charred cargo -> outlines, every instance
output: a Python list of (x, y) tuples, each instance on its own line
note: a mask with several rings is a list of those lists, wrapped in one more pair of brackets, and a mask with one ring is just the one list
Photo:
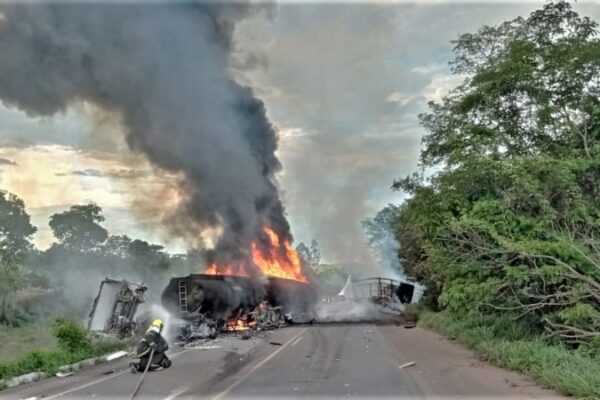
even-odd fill
[(285, 321), (307, 321), (312, 319), (313, 309), (318, 299), (316, 290), (312, 285), (297, 281), (274, 277), (267, 277), (256, 279), (240, 276), (193, 274), (188, 276), (172, 278), (162, 294), (161, 302), (164, 308), (172, 315), (184, 321), (188, 321), (184, 329), (189, 331), (184, 336), (194, 336), (190, 331), (195, 331), (198, 336), (213, 336), (220, 330), (235, 330), (258, 326), (267, 327), (278, 327)]

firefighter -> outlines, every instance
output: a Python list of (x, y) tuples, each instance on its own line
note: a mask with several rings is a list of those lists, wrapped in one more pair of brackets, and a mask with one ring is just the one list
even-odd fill
[[(134, 373), (144, 371), (149, 361), (151, 362), (149, 370), (161, 370), (171, 366), (171, 360), (167, 357), (165, 353), (168, 348), (168, 343), (161, 334), (164, 325), (161, 319), (155, 319), (140, 341), (137, 347), (136, 356), (139, 360), (131, 363), (131, 372)], [(151, 361), (149, 360), (152, 349), (154, 349), (154, 353)]]

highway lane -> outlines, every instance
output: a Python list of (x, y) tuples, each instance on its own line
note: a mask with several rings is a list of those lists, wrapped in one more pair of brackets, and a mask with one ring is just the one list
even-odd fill
[[(236, 337), (222, 337), (197, 348), (179, 348), (173, 356), (173, 367), (163, 371), (149, 373), (139, 392), (139, 398), (181, 399), (199, 397), (214, 400), (233, 398), (353, 397), (364, 398), (394, 397), (399, 398), (463, 398), (467, 397), (526, 398), (562, 398), (552, 392), (539, 388), (530, 380), (520, 375), (497, 368), (480, 361), (468, 350), (431, 332), (419, 328), (409, 329), (393, 325), (379, 326), (372, 324), (336, 324), (288, 328), (262, 334), (249, 340), (242, 340)], [(130, 394), (140, 376), (129, 374), (125, 359), (92, 368), (67, 378), (52, 378), (35, 384), (0, 392), (0, 399), (31, 398), (123, 398)], [(415, 362), (414, 366), (400, 368), (408, 362)]]

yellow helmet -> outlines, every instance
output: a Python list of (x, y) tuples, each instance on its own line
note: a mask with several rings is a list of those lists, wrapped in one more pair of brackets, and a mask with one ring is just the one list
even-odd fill
[(162, 331), (163, 325), (164, 325), (162, 320), (160, 319), (156, 319), (152, 322), (151, 327), (156, 327), (160, 330), (158, 331)]

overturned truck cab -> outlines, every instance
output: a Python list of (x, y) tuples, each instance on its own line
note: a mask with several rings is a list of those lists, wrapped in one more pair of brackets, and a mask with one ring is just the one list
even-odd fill
[(145, 303), (144, 294), (147, 289), (143, 284), (131, 282), (126, 280), (116, 280), (107, 277), (102, 281), (97, 295), (93, 303), (88, 322), (88, 331), (97, 332), (112, 335), (120, 338), (124, 338), (132, 336), (136, 333), (137, 324), (135, 319), (135, 315), (140, 304)]

